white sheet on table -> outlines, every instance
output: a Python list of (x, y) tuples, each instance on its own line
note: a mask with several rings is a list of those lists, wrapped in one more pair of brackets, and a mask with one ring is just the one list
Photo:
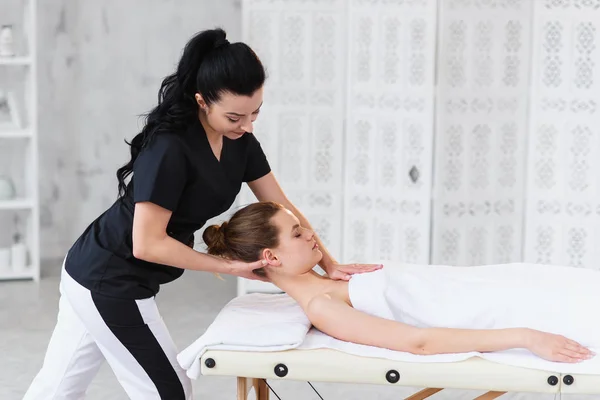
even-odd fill
[(298, 347), (303, 341), (312, 325), (298, 304), (292, 298), (285, 294), (269, 294), (253, 293), (237, 297), (232, 300), (224, 307), (204, 333), (194, 342), (178, 354), (177, 360), (189, 377), (195, 379), (200, 375), (200, 357), (209, 349), (248, 351), (280, 351)]
[(458, 362), (474, 357), (479, 357), (489, 361), (519, 367), (536, 369), (561, 373), (600, 375), (600, 356), (575, 364), (550, 362), (540, 358), (525, 350), (516, 349), (498, 352), (481, 353), (477, 352), (443, 354), (423, 356), (419, 355), (341, 341), (325, 334), (313, 328), (308, 333), (303, 343), (296, 348), (303, 350), (320, 349), (331, 349), (341, 351), (352, 355), (386, 359), (404, 362), (429, 363)]
[[(479, 329), (497, 329), (511, 327), (526, 327), (563, 335), (579, 342), (600, 354), (600, 271), (562, 266), (527, 263), (518, 263), (465, 267), (458, 267), (439, 265), (421, 265), (387, 262), (382, 270), (354, 276), (349, 284), (349, 294), (354, 307), (362, 311), (416, 326)], [(548, 362), (523, 349), (512, 349), (504, 351), (485, 353), (468, 353), (492, 361), (517, 366), (562, 372), (600, 374), (600, 355), (577, 364)], [(320, 340), (326, 341), (328, 347), (336, 346), (364, 355), (377, 353), (386, 358), (416, 361), (423, 360), (430, 361), (464, 359), (467, 355), (418, 356), (386, 350), (342, 345), (334, 340), (314, 338), (314, 345), (321, 346)]]

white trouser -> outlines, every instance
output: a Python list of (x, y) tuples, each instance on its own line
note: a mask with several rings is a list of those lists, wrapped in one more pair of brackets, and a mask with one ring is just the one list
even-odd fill
[(70, 277), (63, 268), (61, 280), (58, 319), (45, 356), (42, 368), (34, 379), (23, 400), (82, 400), (88, 387), (104, 360), (108, 362), (118, 380), (130, 398), (135, 400), (170, 399), (192, 400), (191, 382), (176, 360), (177, 350), (152, 298), (138, 300), (116, 299), (92, 293)]

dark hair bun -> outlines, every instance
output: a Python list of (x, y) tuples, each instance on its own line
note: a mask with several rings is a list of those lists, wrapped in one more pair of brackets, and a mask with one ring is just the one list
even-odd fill
[(211, 225), (205, 229), (202, 236), (207, 248), (208, 255), (209, 254), (220, 256), (225, 255), (227, 251), (227, 247), (225, 237), (225, 231), (228, 223), (224, 221), (222, 225)]

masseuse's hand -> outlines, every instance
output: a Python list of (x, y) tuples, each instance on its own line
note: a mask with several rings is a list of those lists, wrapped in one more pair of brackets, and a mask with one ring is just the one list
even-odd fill
[(249, 263), (241, 261), (231, 261), (227, 260), (227, 268), (228, 274), (233, 275), (244, 278), (254, 280), (259, 280), (264, 282), (268, 282), (268, 280), (257, 275), (253, 273), (253, 270), (261, 268), (265, 266), (267, 261), (261, 260), (254, 262)]
[(337, 280), (350, 280), (351, 275), (356, 274), (370, 272), (383, 268), (383, 264), (339, 264), (335, 263), (337, 264), (333, 264), (327, 268), (325, 270), (330, 279)]
[(535, 330), (530, 330), (529, 335), (528, 346), (529, 350), (540, 357), (550, 361), (572, 363), (580, 362), (592, 358), (595, 354), (587, 348), (574, 341), (563, 336)]

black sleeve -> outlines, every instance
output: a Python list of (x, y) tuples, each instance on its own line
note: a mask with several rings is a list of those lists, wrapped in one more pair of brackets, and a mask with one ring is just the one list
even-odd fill
[(268, 174), (271, 170), (269, 163), (263, 150), (259, 142), (252, 133), (247, 133), (249, 143), (247, 149), (248, 154), (243, 181), (248, 182), (258, 179)]
[(148, 201), (172, 211), (176, 209), (185, 186), (187, 177), (186, 158), (181, 144), (177, 138), (166, 134), (159, 134), (150, 145), (142, 150), (134, 162), (133, 171), (134, 188), (133, 195), (135, 203), (139, 202)]

